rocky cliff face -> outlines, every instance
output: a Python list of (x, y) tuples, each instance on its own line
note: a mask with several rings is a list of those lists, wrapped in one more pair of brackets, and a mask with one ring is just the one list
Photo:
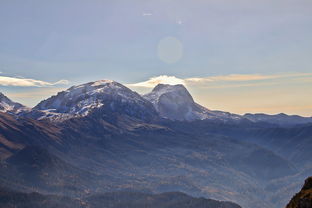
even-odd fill
[(192, 96), (184, 86), (180, 84), (176, 85), (158, 84), (151, 92), (143, 96), (147, 100), (151, 102), (161, 117), (172, 120), (187, 121), (201, 120), (208, 119), (212, 119), (224, 121), (229, 120), (237, 120), (241, 119), (241, 116), (233, 114), (227, 112), (217, 111), (213, 111), (206, 108), (200, 105), (194, 101)]
[(312, 177), (308, 177), (310, 178), (307, 178), (304, 185), (299, 193), (298, 193), (294, 196), (286, 207), (287, 208), (312, 208)]

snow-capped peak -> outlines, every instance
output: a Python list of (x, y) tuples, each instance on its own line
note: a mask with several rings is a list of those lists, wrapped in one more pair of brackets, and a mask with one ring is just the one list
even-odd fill
[(159, 84), (152, 91), (152, 92), (145, 95), (143, 97), (153, 103), (154, 106), (161, 116), (173, 120), (190, 120), (203, 119), (206, 117), (204, 112), (208, 110), (195, 103), (192, 97), (186, 88), (182, 84), (177, 85)]
[(144, 98), (145, 98), (154, 104), (159, 102), (159, 99), (164, 95), (170, 95), (176, 98), (180, 98), (180, 101), (183, 102), (194, 103), (194, 101), (192, 97), (185, 87), (184, 86), (180, 84), (176, 85), (162, 84), (158, 84), (152, 91), (152, 92), (145, 95), (144, 94)]
[(155, 108), (162, 117), (167, 118), (173, 120), (188, 120), (186, 121), (209, 119), (217, 119), (221, 120), (236, 119), (234, 120), (241, 118), (237, 115), (225, 112), (208, 110), (208, 109), (196, 103), (193, 99), (191, 95), (188, 91), (183, 85), (179, 84), (177, 85), (159, 84), (149, 93), (143, 96), (146, 99), (153, 103)]
[[(78, 116), (86, 116), (96, 108), (104, 108), (109, 109), (112, 111), (122, 111), (127, 114), (132, 114), (136, 111), (137, 115), (133, 115), (140, 117), (148, 116), (144, 114), (157, 114), (152, 105), (137, 93), (117, 82), (110, 80), (98, 80), (100, 81), (91, 82), (71, 87), (64, 91), (60, 92), (55, 96), (53, 96), (39, 103), (34, 109), (45, 113), (38, 118), (40, 119), (49, 118), (53, 120), (62, 120)], [(131, 105), (133, 109), (129, 109)]]
[(0, 112), (6, 112), (16, 114), (23, 110), (25, 110), (28, 108), (17, 102), (14, 102), (7, 97), (2, 93), (0, 91)]

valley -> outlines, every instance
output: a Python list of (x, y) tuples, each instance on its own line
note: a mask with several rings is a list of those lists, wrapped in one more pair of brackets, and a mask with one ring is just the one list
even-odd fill
[[(1, 104), (6, 106), (0, 114), (0, 185), (5, 189), (26, 193), (17, 195), (23, 198), (31, 197), (38, 198), (37, 207), (47, 197), (53, 201), (58, 197), (69, 197), (67, 207), (78, 206), (76, 198), (82, 199), (112, 192), (142, 193), (142, 201), (126, 202), (138, 208), (146, 199), (144, 193), (155, 194), (174, 192), (183, 192), (194, 197), (203, 197), (216, 200), (231, 201), (245, 208), (277, 208), (284, 207), (292, 196), (300, 187), (303, 180), (311, 174), (312, 162), (306, 159), (311, 157), (311, 135), (312, 129), (311, 118), (297, 118), (287, 117), (284, 124), (281, 119), (267, 121), (262, 119), (258, 120), (250, 117), (206, 109), (195, 102), (184, 86), (159, 85), (149, 94), (143, 96), (114, 81), (103, 80), (72, 87), (40, 103), (32, 109), (8, 102), (8, 98), (1, 100)], [(197, 200), (185, 195), (176, 194), (178, 199), (200, 203), (200, 207), (207, 207), (204, 199)], [(21, 109), (6, 107), (11, 103)], [(41, 193), (33, 196), (33, 192)], [(95, 204), (88, 207), (98, 207)], [(113, 204), (109, 207), (119, 207)], [(161, 207), (168, 206), (161, 203)]]

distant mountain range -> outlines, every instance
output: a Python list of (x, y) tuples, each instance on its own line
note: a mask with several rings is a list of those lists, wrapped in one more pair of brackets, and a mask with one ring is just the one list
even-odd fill
[(101, 80), (74, 86), (51, 97), (46, 100), (42, 101), (32, 109), (27, 108), (20, 104), (12, 101), (1, 93), (0, 96), (0, 112), (7, 112), (36, 119), (48, 119), (54, 121), (61, 121), (76, 117), (80, 117), (88, 115), (92, 110), (102, 108), (112, 111), (123, 109), (126, 114), (147, 120), (156, 119), (159, 117), (171, 120), (186, 121), (205, 120), (234, 121), (247, 120), (253, 122), (260, 122), (274, 124), (282, 126), (286, 126), (299, 125), (308, 123), (312, 123), (312, 117), (303, 117), (296, 115), (276, 114), (278, 115), (256, 114), (252, 114), (248, 113), (243, 116), (222, 111), (210, 110), (196, 103), (193, 99), (191, 95), (183, 85), (175, 85), (159, 84), (149, 93), (142, 96), (119, 83), (109, 80)]
[[(271, 116), (255, 114), (238, 115), (220, 111), (209, 110), (195, 102), (183, 85), (157, 85), (152, 92), (142, 96), (117, 82), (106, 80), (101, 80), (72, 87), (41, 102), (31, 109), (13, 102), (3, 95), (0, 101), (3, 110), (0, 115), (0, 186), (15, 193), (22, 194), (22, 198), (29, 197), (28, 193), (36, 192), (39, 199), (48, 200), (64, 197), (74, 201), (68, 207), (74, 206), (77, 202), (84, 203), (88, 197), (110, 192), (136, 192), (152, 194), (146, 198), (153, 201), (154, 194), (165, 192), (184, 192), (192, 196), (210, 198), (223, 201), (232, 201), (246, 208), (274, 208), (283, 207), (300, 186), (301, 180), (311, 174), (312, 166), (311, 158), (312, 154), (312, 129), (311, 118), (282, 115)], [(106, 200), (104, 196), (97, 201)], [(167, 207), (165, 203), (158, 207)], [(205, 203), (198, 207), (206, 207)]]

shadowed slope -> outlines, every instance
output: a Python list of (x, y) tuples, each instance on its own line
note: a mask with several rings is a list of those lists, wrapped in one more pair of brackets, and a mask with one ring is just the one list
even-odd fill
[(119, 208), (123, 207), (132, 208), (241, 208), (240, 206), (234, 203), (201, 198), (195, 198), (182, 193), (176, 192), (157, 194), (150, 194), (135, 192), (117, 192), (100, 194), (88, 196), (83, 196), (80, 198), (72, 198), (56, 195), (44, 195), (37, 193), (30, 193), (14, 192), (0, 187), (0, 206), (8, 208), (43, 208), (41, 207), (50, 208)]

